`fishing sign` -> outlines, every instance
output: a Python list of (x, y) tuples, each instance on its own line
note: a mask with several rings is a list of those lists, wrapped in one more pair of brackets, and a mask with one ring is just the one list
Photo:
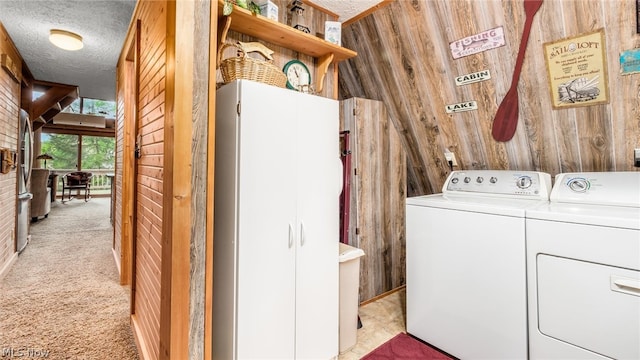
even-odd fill
[(487, 30), (477, 34), (454, 41), (449, 44), (453, 59), (456, 59), (488, 50), (500, 47), (505, 45), (505, 38), (503, 28), (502, 26)]

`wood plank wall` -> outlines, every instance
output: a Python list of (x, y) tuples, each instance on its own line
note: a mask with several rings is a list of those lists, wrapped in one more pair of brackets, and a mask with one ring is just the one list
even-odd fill
[(125, 122), (125, 105), (125, 86), (129, 75), (125, 69), (127, 61), (123, 59), (118, 65), (116, 84), (116, 132), (115, 175), (112, 181), (115, 181), (115, 194), (111, 194), (115, 199), (113, 223), (114, 233), (114, 238), (112, 248), (120, 276), (120, 284), (126, 284), (122, 276), (122, 258), (123, 253), (122, 244), (122, 223), (123, 205), (122, 201), (123, 195), (122, 193), (123, 181), (124, 144)]
[(350, 130), (350, 145), (352, 161), (350, 172), (351, 191), (349, 231), (349, 244), (363, 250), (366, 254), (360, 260), (360, 301), (366, 301), (405, 284), (405, 234), (406, 156), (398, 133), (389, 119), (384, 102), (359, 98), (351, 98), (341, 102), (340, 110), (341, 118), (341, 130)]
[[(138, 119), (137, 128), (131, 130), (136, 134), (120, 134), (118, 140), (124, 152), (127, 148), (126, 139), (132, 136), (140, 135), (141, 143), (141, 156), (136, 163), (135, 195), (136, 199), (133, 210), (136, 215), (135, 236), (135, 299), (132, 311), (132, 323), (140, 354), (143, 359), (160, 359), (161, 290), (163, 209), (164, 145), (165, 98), (165, 85), (167, 76), (166, 57), (167, 1), (140, 1), (137, 6), (128, 37), (135, 36), (136, 20), (140, 20), (140, 46), (139, 87), (137, 96), (138, 102), (135, 107)], [(117, 78), (124, 82), (119, 83), (118, 96), (127, 99), (126, 76), (135, 76), (135, 68), (122, 64), (125, 57), (121, 56)], [(134, 124), (136, 119), (126, 117), (128, 111), (125, 107), (124, 112), (125, 118), (118, 117), (118, 122)], [(122, 195), (122, 188), (118, 188), (118, 192)], [(119, 211), (126, 205), (122, 204)], [(132, 43), (130, 37), (127, 43)], [(123, 159), (123, 164), (129, 163)], [(129, 169), (123, 169), (124, 174)]]
[[(576, 171), (632, 171), (632, 149), (640, 147), (639, 75), (620, 75), (619, 52), (640, 46), (640, 38), (636, 33), (636, 1), (576, 0), (571, 1), (545, 0), (534, 20), (519, 85), (520, 103), (520, 119), (516, 134), (510, 142), (494, 142), (491, 133), (492, 121), (498, 107), (509, 87), (525, 18), (522, 1), (502, 0), (416, 0), (412, 1), (396, 1), (343, 29), (343, 45), (358, 52), (358, 57), (341, 63), (339, 67), (340, 98), (360, 97), (384, 101), (407, 151), (408, 166), (408, 196), (438, 193), (449, 171), (443, 154), (446, 147), (456, 154), (460, 169), (512, 169), (544, 171), (553, 174)], [(557, 110), (552, 109), (543, 48), (544, 43), (595, 31), (601, 28), (605, 29), (610, 98), (609, 104)], [(455, 60), (451, 56), (448, 43), (499, 26), (503, 26), (506, 40), (505, 46)], [(490, 69), (491, 80), (459, 87), (454, 86), (455, 76)], [(445, 113), (445, 105), (477, 100), (479, 110), (452, 114)]]
[[(175, 74), (180, 79), (185, 80), (177, 92), (181, 94), (190, 92), (192, 102), (184, 103), (183, 112), (176, 114), (185, 130), (177, 142), (183, 145), (186, 155), (177, 154), (179, 159), (191, 155), (190, 163), (180, 162), (183, 172), (175, 175), (189, 177), (188, 189), (185, 180), (184, 192), (190, 194), (188, 198), (190, 210), (189, 227), (191, 236), (185, 247), (189, 258), (189, 284), (183, 285), (189, 292), (188, 327), (183, 327), (188, 333), (188, 349), (181, 349), (177, 353), (172, 351), (172, 355), (186, 356), (190, 359), (205, 359), (210, 342), (206, 335), (205, 318), (210, 309), (206, 302), (207, 223), (213, 220), (212, 212), (207, 212), (207, 205), (212, 195), (202, 196), (213, 190), (213, 173), (208, 171), (207, 161), (209, 156), (214, 157), (213, 149), (209, 147), (209, 140), (214, 141), (215, 137), (209, 138), (210, 127), (215, 128), (214, 123), (209, 121), (210, 107), (215, 111), (215, 97), (211, 105), (209, 90), (215, 95), (215, 88), (210, 85), (211, 72), (215, 73), (215, 69), (212, 65), (215, 60), (215, 47), (210, 44), (216, 44), (215, 33), (217, 26), (211, 26), (211, 16), (217, 17), (217, 3), (195, 2), (193, 7), (186, 7), (185, 11), (178, 12), (177, 27), (187, 34), (177, 33), (178, 42), (183, 44), (176, 52), (185, 54), (184, 58), (175, 60), (180, 63), (189, 62), (190, 66), (184, 68), (185, 72)], [(183, 222), (187, 219), (180, 217), (173, 220)], [(183, 228), (177, 228), (174, 232), (180, 232)], [(215, 36), (210, 43), (210, 35)], [(173, 239), (180, 238), (180, 233)]]
[(117, 66), (116, 96), (117, 104), (116, 129), (116, 149), (115, 180), (114, 194), (115, 200), (113, 221), (114, 233), (113, 251), (120, 273), (120, 284), (125, 285), (132, 285), (132, 266), (131, 261), (133, 254), (132, 242), (133, 232), (132, 224), (134, 204), (132, 190), (133, 184), (126, 180), (133, 177), (134, 151), (134, 134), (136, 99), (136, 46), (137, 33), (133, 33), (127, 40)]
[[(310, 56), (295, 52), (286, 48), (274, 45), (234, 31), (230, 31), (227, 37), (227, 43), (234, 43), (237, 41), (249, 42), (247, 41), (260, 41), (275, 52), (273, 55), (274, 59), (273, 64), (282, 69), (287, 62), (293, 59), (298, 59), (306, 65), (310, 72), (312, 77), (311, 82), (317, 88), (315, 76), (318, 64), (318, 59)], [(333, 16), (317, 8), (306, 5), (304, 15), (312, 34), (324, 38), (324, 22), (327, 20), (334, 20)], [(333, 89), (336, 81), (333, 75), (335, 63), (329, 66), (329, 67), (324, 83), (323, 90), (319, 95), (330, 98), (335, 98)], [(288, 0), (272, 0), (278, 7), (278, 22), (285, 24), (290, 24), (288, 18), (290, 14), (286, 6), (292, 1)], [(232, 47), (226, 49), (223, 53), (222, 60), (236, 55), (236, 49)], [(218, 70), (217, 82), (222, 83), (222, 77)], [(252, 55), (260, 59), (261, 55)]]
[[(17, 170), (15, 169), (6, 174), (0, 174), (0, 278), (16, 258), (15, 245), (17, 182)], [(6, 148), (17, 152), (18, 148), (19, 116), (21, 88), (19, 83), (14, 80), (4, 69), (0, 69), (0, 148)], [(22, 60), (6, 31), (0, 22), (0, 54), (7, 54), (18, 68), (20, 73)]]
[[(210, 66), (208, 53), (202, 56), (202, 49), (209, 49), (210, 2), (179, 2), (147, 0), (138, 2), (118, 64), (118, 163), (121, 167), (117, 197), (121, 198), (119, 233), (121, 245), (113, 247), (122, 255), (123, 280), (130, 230), (133, 256), (132, 324), (141, 359), (201, 358), (205, 350), (204, 330), (205, 306), (205, 258), (207, 211), (208, 197), (199, 195), (206, 193), (208, 177), (207, 173), (209, 77)], [(133, 158), (135, 143), (139, 144), (139, 158)]]

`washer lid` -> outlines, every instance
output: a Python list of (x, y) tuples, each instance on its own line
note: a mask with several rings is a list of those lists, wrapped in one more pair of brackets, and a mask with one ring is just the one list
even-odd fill
[(551, 192), (550, 199), (553, 202), (583, 204), (593, 204), (615, 206), (620, 206), (640, 208), (640, 172), (585, 172), (583, 173), (564, 173), (556, 175), (555, 184)]
[(427, 207), (470, 212), (516, 217), (525, 217), (525, 209), (538, 206), (544, 204), (548, 204), (547, 200), (495, 197), (477, 196), (461, 194), (449, 194), (438, 194), (407, 198), (405, 203), (409, 206), (414, 206)]

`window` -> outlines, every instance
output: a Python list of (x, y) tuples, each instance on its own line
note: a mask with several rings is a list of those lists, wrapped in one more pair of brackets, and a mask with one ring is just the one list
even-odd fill
[(115, 118), (115, 114), (116, 110), (115, 102), (111, 101), (107, 101), (94, 99), (83, 98), (83, 102), (82, 113), (85, 114), (102, 115), (111, 118)]
[(116, 103), (113, 101), (108, 101), (96, 99), (86, 98), (78, 98), (71, 104), (62, 111), (64, 112), (75, 113), (79, 113), (91, 115), (100, 115), (104, 116), (108, 118), (115, 118), (116, 114)]
[[(44, 133), (41, 135), (42, 143), (42, 153), (46, 153), (52, 156), (54, 159), (47, 162), (47, 167), (62, 175), (66, 173), (78, 170), (91, 172), (93, 175), (91, 182), (91, 191), (93, 195), (110, 194), (111, 189), (108, 174), (113, 174), (115, 166), (115, 138), (90, 136), (59, 134), (52, 134)], [(58, 177), (58, 196), (62, 190), (62, 178)]]
[(54, 160), (49, 160), (47, 165), (52, 168), (64, 171), (75, 171), (78, 164), (78, 144), (79, 142), (78, 135), (54, 134), (49, 134), (43, 133), (41, 136), (41, 153), (46, 153), (52, 156)]
[(115, 138), (88, 136), (82, 136), (82, 147), (81, 151), (82, 157), (82, 169), (88, 170), (107, 169), (113, 170), (115, 165)]

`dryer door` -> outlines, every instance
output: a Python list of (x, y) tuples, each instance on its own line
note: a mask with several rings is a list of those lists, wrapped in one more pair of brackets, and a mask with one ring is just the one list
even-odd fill
[(617, 359), (640, 359), (640, 347), (638, 343), (640, 334), (640, 272), (583, 261), (561, 257), (539, 254), (537, 258), (537, 273), (539, 330), (545, 335), (566, 343), (571, 344), (598, 354)]

